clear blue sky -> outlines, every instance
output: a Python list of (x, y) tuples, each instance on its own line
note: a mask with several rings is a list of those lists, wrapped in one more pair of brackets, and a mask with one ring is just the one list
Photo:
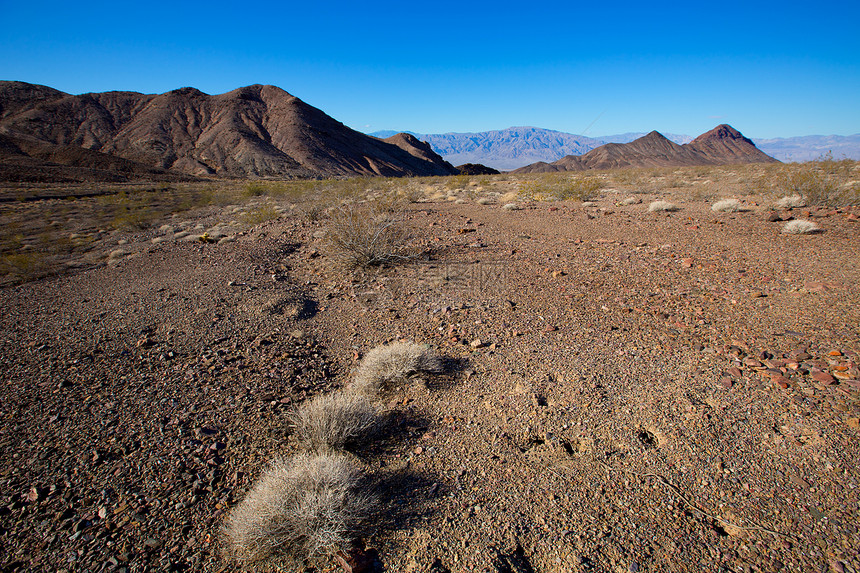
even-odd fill
[(432, 2), (181, 2), (27, 2), (0, 0), (0, 78), (48, 85), (70, 93), (119, 90), (159, 93), (187, 85), (215, 94), (253, 83), (275, 84), (359, 131), (394, 129), (422, 132), (478, 131), (528, 125), (590, 135), (651, 131), (696, 135), (724, 122), (753, 137), (860, 133), (860, 3), (720, 2), (505, 2), (436, 1)]

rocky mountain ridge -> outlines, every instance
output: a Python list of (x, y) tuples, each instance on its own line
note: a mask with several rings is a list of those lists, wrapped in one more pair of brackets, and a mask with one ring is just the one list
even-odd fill
[(516, 173), (534, 173), (564, 171), (579, 171), (593, 169), (608, 169), (630, 167), (658, 167), (776, 162), (777, 160), (767, 155), (756, 148), (752, 141), (730, 126), (723, 124), (683, 145), (679, 145), (671, 141), (658, 132), (654, 131), (629, 143), (616, 144), (610, 143), (597, 148), (581, 156), (569, 155), (553, 163), (540, 162), (512, 171)]
[[(193, 88), (183, 88), (157, 95), (132, 92), (111, 92), (70, 95), (51, 88), (20, 82), (0, 82), (0, 135), (5, 139), (0, 151), (0, 164), (14, 164), (20, 169), (58, 166), (56, 160), (65, 158), (56, 148), (89, 150), (91, 159), (109, 171), (111, 163), (122, 159), (133, 173), (151, 172), (183, 176), (260, 177), (409, 176), (456, 174), (456, 169), (411, 136), (382, 140), (353, 130), (276, 86), (255, 85), (212, 96)], [(81, 168), (73, 159), (63, 164), (68, 168)]]

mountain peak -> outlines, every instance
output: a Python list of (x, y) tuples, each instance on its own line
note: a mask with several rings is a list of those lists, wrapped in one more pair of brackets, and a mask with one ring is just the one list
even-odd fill
[(744, 141), (752, 144), (752, 141), (741, 134), (738, 130), (727, 124), (720, 124), (720, 125), (694, 139), (694, 141), (705, 142), (703, 141), (718, 140), (735, 140)]

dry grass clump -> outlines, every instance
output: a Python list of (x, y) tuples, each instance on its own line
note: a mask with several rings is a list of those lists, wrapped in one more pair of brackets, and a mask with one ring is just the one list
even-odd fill
[(516, 203), (507, 203), (501, 207), (503, 209), (508, 211), (521, 210), (521, 206)]
[(402, 262), (413, 257), (410, 247), (410, 235), (403, 221), (402, 212), (388, 204), (375, 203), (368, 205), (347, 205), (333, 212), (326, 237), (329, 244), (332, 257), (343, 266), (350, 269), (369, 267)]
[(719, 212), (733, 213), (741, 210), (741, 203), (736, 199), (731, 198), (718, 201), (711, 206), (712, 211)]
[(661, 200), (657, 200), (649, 204), (648, 211), (651, 212), (672, 212), (680, 210), (680, 209), (676, 204), (669, 202)]
[(427, 346), (411, 343), (396, 343), (390, 345), (377, 347), (369, 351), (361, 363), (351, 388), (357, 392), (367, 395), (373, 395), (391, 390), (407, 381), (411, 375), (421, 373), (440, 373), (444, 370), (441, 358)]
[(475, 202), (480, 205), (488, 205), (493, 204), (496, 202), (494, 198), (488, 197), (479, 197)]
[(819, 231), (820, 229), (814, 222), (801, 219), (797, 219), (789, 221), (785, 224), (782, 230), (782, 233), (791, 234), (811, 234)]
[(306, 451), (324, 452), (340, 450), (354, 443), (360, 443), (379, 429), (379, 417), (376, 409), (367, 397), (356, 393), (342, 391), (316, 397), (305, 403), (290, 414), (289, 418), (294, 427), (294, 435)]
[(226, 519), (223, 530), (232, 557), (245, 564), (252, 564), (271, 557), (282, 557), (292, 560), (303, 561), (344, 549), (371, 514), (375, 504), (374, 500), (362, 487), (361, 473), (344, 455), (327, 454), (314, 456), (302, 454), (288, 460), (276, 460), (265, 471), (243, 501), (235, 507)]
[(806, 203), (800, 195), (791, 195), (782, 197), (774, 202), (774, 207), (782, 209), (797, 208), (806, 206)]

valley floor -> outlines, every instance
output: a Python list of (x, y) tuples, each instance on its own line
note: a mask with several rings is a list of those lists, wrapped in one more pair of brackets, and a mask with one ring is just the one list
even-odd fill
[[(374, 346), (399, 339), (431, 344), (447, 359), (447, 375), (417, 382), (387, 404), (395, 418), (389, 437), (354, 453), (378, 485), (387, 518), (364, 541), (388, 571), (859, 571), (860, 457), (860, 282), (858, 209), (808, 211), (823, 233), (787, 236), (748, 198), (746, 212), (714, 213), (709, 202), (676, 191), (677, 213), (648, 213), (648, 202), (664, 195), (642, 194), (640, 204), (618, 205), (623, 195), (603, 191), (591, 206), (574, 201), (522, 202), (516, 211), (468, 200), (411, 202), (404, 215), (424, 256), (412, 262), (353, 276), (334, 269), (324, 244), (327, 219), (288, 210), (223, 242), (182, 241), (197, 224), (168, 218), (162, 228), (126, 233), (104, 263), (0, 290), (0, 496), (0, 563), (8, 571), (232, 571), (222, 554), (221, 522), (272, 458), (296, 451), (285, 415), (308, 397), (346, 385), (361, 355)], [(202, 231), (230, 217), (214, 208), (199, 215)], [(333, 561), (318, 570), (340, 570)]]

